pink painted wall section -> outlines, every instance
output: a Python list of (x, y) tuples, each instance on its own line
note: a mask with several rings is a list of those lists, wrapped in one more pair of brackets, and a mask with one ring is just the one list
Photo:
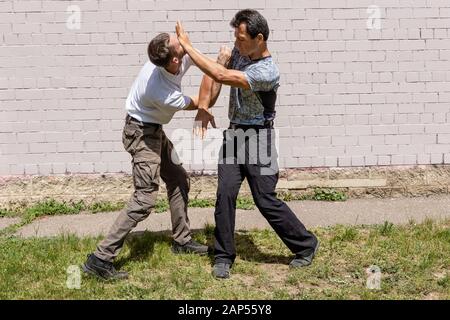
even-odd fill
[[(160, 1), (139, 0), (105, 1), (73, 1), (20, 0), (0, 1), (0, 175), (83, 173), (113, 173), (130, 171), (130, 157), (122, 150), (121, 135), (125, 115), (124, 104), (129, 89), (140, 68), (147, 60), (146, 45), (158, 32), (173, 32), (176, 20), (181, 19), (195, 46), (214, 59), (221, 45), (233, 46), (233, 33), (228, 23), (237, 10), (249, 7), (260, 10), (267, 19), (271, 30), (269, 47), (281, 71), (281, 86), (279, 92), (277, 125), (279, 142), (280, 164), (283, 168), (450, 164), (450, 0), (333, 0), (223, 1), (190, 0)], [(211, 131), (203, 144), (190, 136), (195, 113), (181, 111), (165, 129), (174, 142), (188, 170), (215, 170), (218, 132)], [(229, 90), (225, 87), (213, 111), (221, 128), (227, 127), (227, 103)], [(201, 76), (197, 68), (192, 68), (183, 80), (186, 94), (197, 94)]]

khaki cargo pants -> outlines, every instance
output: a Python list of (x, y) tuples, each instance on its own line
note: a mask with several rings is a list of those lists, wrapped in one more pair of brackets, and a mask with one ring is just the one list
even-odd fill
[(171, 141), (166, 137), (161, 125), (146, 124), (127, 116), (123, 134), (123, 144), (125, 149), (132, 157), (132, 173), (135, 190), (126, 208), (118, 217), (104, 240), (100, 242), (94, 254), (100, 259), (112, 262), (118, 255), (124, 243), (125, 238), (136, 225), (148, 217), (155, 205), (159, 188), (160, 176), (166, 184), (171, 214), (173, 238), (178, 244), (183, 245), (192, 239), (187, 212), (190, 183), (188, 175), (182, 165), (173, 162), (178, 162), (176, 152)]

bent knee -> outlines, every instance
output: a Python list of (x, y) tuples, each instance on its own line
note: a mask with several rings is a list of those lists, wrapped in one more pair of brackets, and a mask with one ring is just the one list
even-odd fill
[(143, 220), (149, 216), (156, 204), (157, 196), (157, 191), (135, 191), (135, 192), (129, 203), (127, 212), (130, 217), (134, 220), (138, 222)]

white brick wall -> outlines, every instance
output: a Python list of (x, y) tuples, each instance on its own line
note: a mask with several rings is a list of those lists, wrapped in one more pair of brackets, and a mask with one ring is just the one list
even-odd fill
[[(159, 32), (173, 32), (176, 19), (182, 20), (197, 48), (213, 58), (222, 44), (233, 45), (233, 34), (228, 22), (238, 9), (250, 7), (258, 9), (267, 17), (272, 32), (269, 47), (281, 70), (281, 87), (279, 92), (277, 125), (280, 139), (280, 165), (287, 167), (397, 165), (450, 163), (450, 0), (230, 0), (226, 1), (210, 0), (120, 0), (79, 1), (31, 0), (4, 1), (0, 5), (0, 175), (130, 172), (129, 156), (122, 150), (121, 137), (124, 115), (124, 101), (136, 74), (146, 59), (146, 44)], [(214, 155), (214, 136), (221, 135), (210, 131), (211, 138), (202, 147), (187, 136), (172, 136), (189, 169), (214, 169), (208, 156), (199, 164), (190, 159), (202, 152)], [(179, 128), (191, 129), (194, 113), (180, 112), (166, 129), (169, 136)], [(227, 103), (228, 89), (225, 89), (214, 110), (218, 125), (224, 128), (227, 124)], [(186, 94), (197, 93), (202, 73), (194, 69), (185, 77), (184, 86)], [(73, 30), (67, 29), (68, 7), (74, 5), (81, 9), (81, 29)], [(371, 13), (368, 6), (378, 5), (381, 19), (381, 29), (367, 29)]]

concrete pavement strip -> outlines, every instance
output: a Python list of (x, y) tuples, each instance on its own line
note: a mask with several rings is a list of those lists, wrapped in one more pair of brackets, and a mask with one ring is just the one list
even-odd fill
[[(350, 225), (368, 225), (381, 224), (386, 221), (396, 224), (405, 224), (410, 221), (421, 222), (428, 218), (435, 220), (450, 219), (450, 195), (420, 198), (368, 199), (352, 199), (342, 202), (297, 201), (288, 203), (289, 207), (294, 211), (307, 228), (332, 226), (337, 224)], [(36, 220), (18, 230), (16, 235), (22, 237), (51, 237), (66, 234), (73, 234), (79, 236), (97, 236), (106, 234), (120, 212), (108, 212), (110, 213), (84, 214), (44, 217)], [(236, 221), (236, 230), (268, 229), (270, 226), (256, 208), (255, 210), (237, 210)], [(169, 212), (158, 214), (153, 214), (137, 226), (133, 231), (152, 231), (156, 232), (171, 230), (171, 225)], [(190, 208), (188, 213), (192, 230), (203, 229), (206, 224), (214, 225), (214, 208)], [(8, 218), (2, 218), (0, 222), (0, 229), (15, 222)]]

